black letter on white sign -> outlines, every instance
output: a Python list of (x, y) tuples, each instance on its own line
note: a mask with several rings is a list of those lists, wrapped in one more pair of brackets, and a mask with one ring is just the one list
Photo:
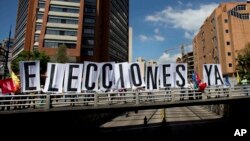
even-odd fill
[[(132, 64), (130, 68), (131, 70), (131, 72), (132, 82), (134, 86), (138, 87), (142, 85), (142, 80), (140, 70), (140, 66), (137, 64)], [(137, 75), (138, 79), (139, 82), (137, 84), (136, 79), (136, 73)], [(135, 74), (135, 70), (137, 72), (137, 73), (136, 72)]]
[(53, 64), (52, 63), (51, 68), (50, 78), (48, 91), (58, 91), (58, 88), (53, 88), (52, 86), (53, 80), (55, 73), (55, 64)]
[(79, 65), (70, 65), (69, 68), (69, 73), (68, 82), (68, 86), (67, 87), (68, 91), (77, 91), (77, 88), (73, 88), (71, 87), (72, 83), (73, 78), (74, 79), (78, 79), (78, 76), (73, 76), (73, 70), (74, 68), (78, 68), (79, 70)]
[(120, 74), (121, 88), (124, 88), (125, 86), (124, 82), (123, 69), (122, 64), (119, 64), (119, 70)]
[(25, 89), (28, 90), (36, 90), (36, 87), (30, 87), (29, 84), (29, 80), (30, 78), (34, 78), (37, 76), (34, 74), (29, 74), (29, 66), (34, 66), (37, 64), (34, 62), (25, 62), (24, 64), (25, 78)]
[(180, 64), (181, 65), (177, 65), (176, 68), (176, 75), (177, 73), (180, 77), (182, 81), (182, 83), (179, 82), (179, 80), (175, 83), (180, 87), (184, 87), (185, 85), (185, 79), (181, 73), (180, 74), (180, 70), (181, 68), (184, 72), (185, 70), (185, 66)]
[(102, 68), (102, 75), (103, 73), (102, 78), (103, 76), (102, 81), (103, 87), (106, 89), (110, 89), (112, 86), (112, 81), (109, 81), (108, 85), (106, 85), (106, 68), (109, 68), (109, 70), (113, 70), (112, 65), (110, 64), (104, 64)]
[(153, 72), (152, 67), (148, 67), (147, 70), (147, 78), (146, 76), (147, 80), (147, 89), (149, 89), (150, 83), (149, 84), (151, 78), (153, 89), (157, 89), (157, 80), (158, 82), (157, 77), (158, 67), (155, 68), (155, 71), (153, 75)]
[(95, 82), (93, 82), (91, 86), (88, 85), (90, 80), (90, 71), (92, 66), (94, 69), (94, 71), (97, 71), (98, 67), (96, 64), (90, 64), (87, 66), (86, 75), (86, 79), (85, 83), (86, 81), (85, 86), (87, 89), (88, 90), (93, 90), (95, 87)]
[(171, 75), (171, 74), (166, 72), (166, 68), (170, 68), (172, 66), (169, 64), (164, 65), (162, 66), (163, 72), (163, 81), (164, 87), (170, 87), (171, 85), (172, 84), (167, 84), (167, 77), (170, 77)]
[(222, 82), (221, 83), (223, 86), (223, 81), (220, 74), (219, 69), (218, 70), (217, 65), (214, 65), (215, 69), (214, 73), (215, 71), (215, 82), (217, 86), (218, 84), (218, 80)]
[(210, 81), (210, 77), (213, 65), (210, 65), (209, 67), (209, 71), (206, 64), (205, 66), (204, 64), (205, 69), (208, 79), (208, 86), (210, 86), (211, 82)]

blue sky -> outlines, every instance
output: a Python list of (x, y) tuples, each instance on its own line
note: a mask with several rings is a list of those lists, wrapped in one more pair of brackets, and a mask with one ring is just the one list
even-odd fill
[(7, 38), (9, 35), (9, 33), (11, 25), (12, 25), (12, 37), (14, 37), (14, 33), (16, 18), (17, 10), (18, 0), (1, 0), (0, 3), (0, 41), (2, 41), (2, 39)]
[[(217, 7), (219, 3), (224, 2), (229, 2), (233, 0), (130, 0), (130, 25), (133, 29), (133, 60), (138, 57), (142, 57), (148, 60), (155, 60), (161, 62), (171, 62), (175, 61), (176, 57), (180, 55), (180, 45), (183, 44), (185, 45), (185, 53), (191, 50), (192, 39), (195, 34), (196, 33), (206, 17), (211, 14), (212, 10)], [(12, 31), (12, 36), (14, 36), (14, 29), (16, 18), (17, 6), (18, 0), (1, 0), (0, 3), (0, 41), (4, 38), (8, 37), (9, 33), (10, 25), (13, 24)], [(166, 53), (163, 52), (168, 49), (171, 49)]]

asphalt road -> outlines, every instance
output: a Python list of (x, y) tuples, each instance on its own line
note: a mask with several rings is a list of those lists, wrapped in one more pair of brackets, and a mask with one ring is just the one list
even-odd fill
[(101, 126), (103, 128), (116, 127), (127, 126), (144, 125), (144, 121), (146, 120), (148, 125), (149, 124), (153, 124), (160, 123), (163, 121), (164, 115), (164, 111), (165, 109), (165, 116), (166, 122), (172, 122), (193, 121), (202, 120), (217, 119), (221, 117), (219, 116), (205, 108), (200, 106), (192, 106), (188, 107), (183, 107), (169, 108), (163, 109), (145, 110), (138, 111), (138, 113), (132, 112), (125, 113), (125, 114), (115, 118), (111, 121), (106, 123)]

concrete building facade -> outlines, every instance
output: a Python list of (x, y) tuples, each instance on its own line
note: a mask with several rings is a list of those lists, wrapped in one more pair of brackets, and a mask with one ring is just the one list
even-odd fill
[(227, 75), (231, 76), (235, 75), (237, 69), (236, 67), (237, 63), (236, 61), (237, 55), (239, 51), (245, 48), (248, 43), (250, 43), (250, 2), (229, 2), (227, 3), (223, 3), (218, 6), (209, 17), (205, 20), (198, 33), (193, 40), (193, 44), (194, 58), (195, 65), (194, 69), (199, 75), (202, 79), (202, 72), (203, 64), (210, 64), (217, 63), (221, 64), (222, 70), (223, 75)]
[(142, 77), (145, 78), (145, 74), (146, 64), (146, 60), (141, 57), (138, 57), (136, 60), (136, 61), (140, 66), (141, 71), (140, 69)]
[(182, 56), (181, 62), (183, 63), (187, 63), (188, 79), (191, 80), (192, 79), (192, 75), (194, 71), (194, 59), (193, 52), (189, 52), (185, 54)]
[(128, 61), (128, 50), (129, 42), (128, 44), (129, 24), (129, 0), (19, 0), (16, 24), (16, 30), (13, 54), (14, 59), (23, 50), (29, 51), (36, 50), (43, 51), (50, 56), (55, 56), (57, 49), (60, 45), (66, 45), (68, 54), (75, 62), (90, 61), (100, 62), (107, 61), (112, 61), (119, 62)]
[(130, 64), (132, 61), (133, 47), (133, 31), (132, 27), (129, 27), (129, 51), (128, 49), (129, 54), (128, 55)]

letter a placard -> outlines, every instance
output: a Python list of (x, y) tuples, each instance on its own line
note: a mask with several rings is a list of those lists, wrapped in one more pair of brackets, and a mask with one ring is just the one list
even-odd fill
[(222, 85), (224, 84), (223, 79), (223, 77), (221, 69), (221, 65), (219, 64), (204, 64), (203, 67), (203, 76), (204, 82), (206, 82), (208, 86)]

